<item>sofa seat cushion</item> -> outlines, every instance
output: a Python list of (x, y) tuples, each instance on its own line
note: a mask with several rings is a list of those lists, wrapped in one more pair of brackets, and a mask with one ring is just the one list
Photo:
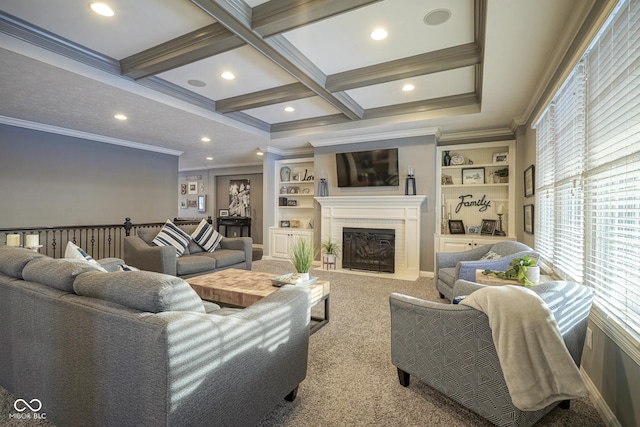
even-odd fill
[(217, 268), (217, 260), (209, 257), (196, 254), (197, 255), (182, 256), (176, 260), (176, 274), (179, 276), (189, 275), (212, 270)]
[(22, 273), (25, 280), (42, 284), (67, 292), (73, 292), (73, 284), (77, 276), (82, 273), (92, 271), (105, 271), (99, 264), (90, 263), (82, 259), (54, 259), (47, 257), (34, 259), (25, 266)]
[(10, 277), (21, 279), (23, 278), (22, 273), (25, 266), (31, 261), (37, 258), (42, 258), (46, 256), (28, 249), (17, 247), (2, 246), (0, 249), (0, 271)]
[(219, 249), (214, 252), (204, 254), (196, 255), (196, 257), (208, 258), (212, 258), (216, 260), (216, 268), (222, 268), (241, 263), (246, 261), (244, 251), (225, 249)]
[(453, 287), (454, 284), (456, 280), (456, 269), (457, 268), (454, 267), (450, 268), (442, 268), (438, 270), (438, 279), (443, 282)]
[(73, 285), (74, 292), (79, 295), (105, 300), (142, 311), (156, 313), (167, 311), (184, 311), (206, 313), (202, 301), (188, 283), (179, 278), (159, 273), (144, 271), (133, 271), (129, 272), (112, 272), (108, 273), (96, 272), (88, 272), (78, 275)]

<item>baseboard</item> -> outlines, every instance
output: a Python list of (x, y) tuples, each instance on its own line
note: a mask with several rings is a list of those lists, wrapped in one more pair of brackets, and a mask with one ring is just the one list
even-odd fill
[(589, 377), (585, 370), (581, 366), (580, 370), (589, 391), (590, 397), (592, 402), (602, 418), (605, 424), (606, 425), (612, 427), (621, 427), (620, 423), (603, 398), (599, 391)]
[(434, 278), (434, 272), (430, 271), (420, 271), (419, 274), (420, 277)]

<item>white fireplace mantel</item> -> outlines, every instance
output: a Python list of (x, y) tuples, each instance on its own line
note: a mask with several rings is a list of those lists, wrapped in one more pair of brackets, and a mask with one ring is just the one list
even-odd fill
[[(342, 242), (342, 227), (390, 228), (396, 232), (395, 273), (383, 273), (387, 277), (409, 280), (415, 280), (419, 277), (420, 267), (420, 210), (422, 203), (426, 200), (426, 196), (422, 195), (408, 196), (356, 196), (316, 197), (315, 200), (321, 205), (321, 227), (320, 232), (323, 240), (330, 238), (334, 241)], [(341, 270), (341, 260), (337, 260), (337, 270)], [(370, 275), (379, 275), (371, 271)]]

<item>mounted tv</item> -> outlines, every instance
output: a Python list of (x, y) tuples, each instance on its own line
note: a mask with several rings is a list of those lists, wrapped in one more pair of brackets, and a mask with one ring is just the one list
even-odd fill
[(338, 187), (361, 187), (384, 186), (399, 186), (398, 163), (398, 148), (341, 153), (336, 153), (336, 164), (338, 183)]

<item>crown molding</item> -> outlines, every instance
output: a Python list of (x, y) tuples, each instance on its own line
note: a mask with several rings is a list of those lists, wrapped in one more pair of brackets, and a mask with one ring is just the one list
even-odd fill
[(475, 140), (489, 138), (499, 138), (506, 137), (515, 138), (514, 132), (511, 127), (507, 128), (500, 128), (481, 130), (462, 132), (442, 134), (439, 139), (439, 142), (445, 142)]
[(260, 147), (260, 150), (264, 152), (278, 155), (283, 156), (314, 156), (314, 148), (304, 148), (286, 149), (282, 149), (270, 146)]
[(115, 138), (56, 126), (33, 122), (25, 120), (4, 116), (0, 116), (0, 124), (2, 124), (61, 135), (78, 138), (120, 146), (147, 151), (176, 156), (182, 155), (184, 151), (173, 150), (132, 141)]

